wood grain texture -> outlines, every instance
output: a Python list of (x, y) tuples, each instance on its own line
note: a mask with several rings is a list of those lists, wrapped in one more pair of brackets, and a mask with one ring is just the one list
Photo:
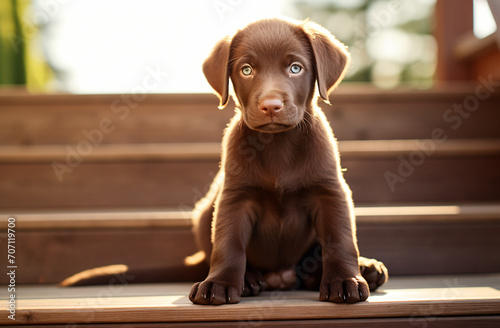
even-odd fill
[[(116, 214), (113, 222), (106, 228), (99, 223), (99, 217), (110, 221), (112, 216), (102, 213), (95, 216), (95, 221), (86, 220), (87, 227), (82, 227), (83, 221), (71, 225), (54, 217), (50, 225), (61, 225), (67, 228), (38, 229), (34, 222), (23, 227), (23, 215), (17, 217), (18, 230), (16, 236), (16, 251), (19, 267), (17, 278), (18, 284), (57, 283), (78, 272), (95, 267), (113, 264), (125, 264), (135, 268), (168, 267), (182, 267), (184, 258), (195, 253), (197, 249), (190, 226), (183, 218), (174, 219), (179, 226), (170, 223), (160, 224), (161, 219), (149, 226), (140, 222), (133, 226), (133, 221), (125, 222), (123, 227), (117, 227), (120, 223)], [(394, 215), (397, 208), (393, 208), (393, 220), (380, 218), (381, 215), (363, 216), (357, 226), (357, 236), (360, 252), (364, 256), (377, 258), (385, 263), (389, 269), (391, 276), (425, 274), (485, 273), (500, 272), (500, 252), (491, 251), (500, 249), (500, 221), (490, 213), (475, 210), (477, 217), (471, 213), (460, 215), (438, 214), (438, 209), (421, 211), (426, 212), (429, 218), (425, 219), (426, 215)], [(186, 268), (182, 273), (165, 281), (189, 281), (191, 270)], [(8, 276), (0, 274), (0, 284), (6, 284)], [(50, 221), (50, 214), (40, 215), (38, 219)], [(6, 234), (0, 234), (0, 245), (5, 244)], [(454, 206), (440, 208), (446, 211), (458, 211)], [(0, 248), (0, 257), (6, 258), (6, 248)], [(147, 222), (151, 222), (146, 215), (142, 217)], [(404, 207), (400, 211), (412, 210)], [(2, 221), (7, 216), (1, 215)], [(463, 218), (457, 220), (457, 215)]]
[[(319, 302), (317, 292), (301, 291), (284, 291), (265, 292), (256, 297), (245, 298), (237, 305), (209, 306), (194, 305), (186, 298), (191, 284), (166, 284), (64, 288), (42, 286), (24, 287), (17, 303), (16, 324), (116, 323), (175, 322), (196, 322), (231, 321), (237, 323), (257, 323), (269, 320), (353, 319), (374, 318), (405, 318), (412, 321), (417, 317), (427, 317), (500, 315), (500, 275), (484, 276), (445, 276), (429, 278), (394, 278), (381, 290), (375, 293), (365, 302), (353, 305), (341, 305)], [(1, 324), (12, 324), (4, 314), (0, 318)]]
[[(402, 156), (407, 156), (416, 152), (422, 152), (422, 147), (429, 147), (424, 150), (431, 152), (434, 157), (494, 156), (500, 155), (500, 139), (460, 140), (451, 140), (441, 143), (436, 142), (431, 139), (418, 140), (414, 139), (404, 139), (400, 140), (339, 141), (339, 150), (343, 158), (353, 159), (360, 158), (382, 158)], [(190, 160), (195, 161), (220, 160), (221, 147), (220, 143), (174, 143), (152, 144), (139, 143), (137, 144), (118, 144), (93, 146), (89, 153), (81, 156), (83, 161), (87, 163), (112, 162), (148, 162), (183, 161)], [(15, 163), (19, 164), (32, 163), (52, 163), (56, 161), (65, 164), (69, 152), (67, 146), (61, 145), (34, 145), (30, 146), (8, 145), (0, 145), (0, 163)]]
[(360, 252), (363, 256), (376, 258), (384, 262), (392, 275), (417, 275), (440, 274), (500, 272), (500, 253), (492, 250), (500, 249), (500, 223), (496, 222), (460, 223), (415, 223), (404, 224), (358, 224), (357, 235)]
[[(29, 211), (46, 211), (52, 209), (86, 209), (118, 208), (139, 209), (150, 207), (159, 208), (192, 209), (197, 200), (204, 196), (218, 170), (219, 159), (211, 160), (130, 161), (114, 162), (83, 162), (72, 171), (63, 175), (63, 181), (59, 181), (50, 163), (10, 163), (0, 164), (0, 210), (10, 212)], [(489, 150), (487, 154), (480, 154), (480, 150), (474, 155), (435, 155), (420, 157), (392, 154), (385, 156), (366, 157), (358, 156), (342, 156), (342, 166), (347, 169), (344, 175), (352, 191), (355, 203), (360, 205), (383, 204), (449, 203), (466, 202), (500, 202), (500, 196), (496, 188), (500, 183), (500, 156)], [(416, 165), (411, 165), (411, 173), (408, 168), (410, 156), (417, 158)], [(388, 180), (387, 173), (398, 177)]]
[[(9, 214), (17, 219), (16, 230), (60, 230), (69, 229), (73, 230), (84, 229), (103, 229), (126, 228), (132, 229), (155, 228), (192, 228), (191, 211), (161, 210), (145, 210), (143, 211), (110, 211), (92, 212), (88, 211), (48, 212), (28, 213), (30, 212), (12, 213)], [(404, 206), (383, 206), (355, 207), (356, 222), (360, 224), (405, 223), (447, 223), (496, 222), (500, 222), (500, 204), (475, 205), (467, 204), (456, 204), (458, 205)], [(7, 220), (8, 214), (0, 212), (0, 222)]]
[[(206, 191), (219, 166), (219, 144), (223, 130), (232, 114), (234, 103), (223, 111), (216, 111), (217, 98), (210, 94), (179, 95), (147, 95), (139, 101), (130, 95), (51, 95), (5, 94), (0, 91), (0, 209), (7, 211), (32, 210), (127, 208), (132, 209), (173, 207), (177, 209), (190, 209)], [(364, 85), (342, 85), (333, 97), (334, 107), (320, 103), (341, 143), (342, 164), (347, 170), (345, 176), (353, 191), (355, 203), (365, 205), (386, 203), (409, 204), (428, 202), (442, 203), (459, 202), (494, 202), (500, 200), (495, 186), (500, 185), (498, 131), (500, 93), (491, 91), (483, 82), (434, 88), (430, 90), (382, 90)], [(76, 149), (80, 143), (88, 145), (94, 137), (95, 144), (67, 174), (60, 180), (51, 165), (56, 161), (65, 165), (69, 148)], [(392, 191), (384, 174), (398, 172), (402, 159), (411, 156), (418, 161), (414, 172)], [(448, 139), (444, 144), (435, 143), (436, 150), (420, 164), (418, 141), (427, 143), (436, 129), (441, 129)], [(476, 108), (464, 117), (450, 111), (476, 96), (479, 89), (481, 100)]]
[(65, 175), (63, 181), (59, 182), (51, 165), (46, 163), (41, 165), (36, 163), (0, 165), (0, 208), (10, 211), (14, 209), (36, 209), (49, 208), (68, 209), (134, 207), (170, 207), (178, 209), (192, 209), (196, 201), (204, 196), (218, 170), (218, 161), (208, 161), (139, 162), (119, 163), (83, 163), (72, 172)]
[[(124, 99), (131, 95), (0, 95), (0, 144), (5, 145), (72, 145), (86, 139), (83, 130), (92, 131), (99, 128), (102, 121), (110, 120), (114, 128), (110, 133), (103, 133), (102, 144), (130, 143), (203, 142), (220, 142), (223, 130), (233, 114), (234, 102), (222, 111), (217, 110), (217, 97), (209, 94), (163, 94), (147, 95), (143, 101), (128, 104)], [(500, 118), (500, 113), (496, 110), (500, 97), (500, 92), (486, 92), (487, 97), (479, 102), (478, 108), (462, 121), (460, 128), (453, 129), (454, 122), (447, 122), (444, 116), (446, 112), (462, 104), (468, 96), (474, 97), (478, 89), (484, 95), (485, 89), (480, 80), (474, 83), (455, 85), (424, 90), (399, 89), (395, 90), (382, 90), (366, 85), (342, 84), (331, 98), (333, 106), (319, 102), (332, 125), (334, 132), (339, 140), (360, 140), (429, 138), (433, 128), (443, 128), (451, 138), (498, 138), (497, 122)]]
[[(361, 327), (382, 328), (401, 328), (405, 327), (412, 328), (418, 327), (433, 328), (452, 328), (463, 327), (486, 328), (497, 328), (500, 324), (500, 316), (489, 316), (461, 316), (439, 317), (386, 318), (343, 319), (290, 320), (268, 321), (259, 320), (257, 321), (229, 322), (203, 322), (203, 327), (207, 328), (232, 327), (259, 327), (288, 328), (293, 327), (316, 328), (357, 328)], [(85, 328), (160, 328), (164, 327), (171, 328), (200, 328), (200, 322), (177, 322), (175, 323), (144, 323), (110, 324), (79, 324), (78, 327)], [(50, 325), (54, 327), (68, 327), (65, 325)]]

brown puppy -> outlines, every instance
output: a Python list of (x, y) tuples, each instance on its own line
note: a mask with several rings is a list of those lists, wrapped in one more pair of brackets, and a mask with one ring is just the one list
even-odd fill
[(317, 260), (313, 268), (300, 277), (306, 287), (319, 288), (321, 301), (352, 303), (367, 300), (370, 288), (374, 290), (388, 279), (387, 270), (381, 262), (360, 258), (357, 245), (351, 193), (342, 175), (337, 145), (330, 126), (323, 113), (316, 104), (315, 87), (316, 81), (319, 95), (327, 103), (329, 94), (341, 80), (349, 63), (349, 55), (345, 47), (323, 28), (311, 22), (294, 22), (276, 19), (256, 21), (235, 34), (219, 41), (203, 65), (206, 78), (220, 98), (220, 108), (225, 107), (229, 99), (229, 79), (233, 84), (236, 113), (225, 131), (222, 150), (221, 168), (207, 196), (195, 206), (194, 228), (198, 245), (210, 263), (210, 269), (207, 279), (192, 286), (189, 299), (196, 304), (211, 304), (238, 303), (241, 295), (255, 295), (269, 285), (275, 288), (287, 288), (295, 285), (297, 268), (301, 267), (301, 258)]

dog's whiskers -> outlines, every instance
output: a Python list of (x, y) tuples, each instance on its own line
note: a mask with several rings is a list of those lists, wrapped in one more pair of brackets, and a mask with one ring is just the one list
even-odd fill
[(309, 115), (310, 118), (316, 120), (318, 122), (320, 122), (320, 119), (309, 112), (306, 111), (305, 113), (308, 115)]
[(312, 122), (311, 118), (318, 119), (316, 118), (308, 112), (306, 111), (304, 114), (302, 121), (299, 122), (298, 127), (299, 131), (304, 131), (307, 133), (309, 133), (309, 127), (312, 127)]

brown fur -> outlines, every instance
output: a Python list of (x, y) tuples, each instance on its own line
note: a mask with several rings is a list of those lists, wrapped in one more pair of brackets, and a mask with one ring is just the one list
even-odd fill
[[(341, 80), (349, 63), (349, 55), (346, 48), (327, 31), (318, 25), (308, 21), (301, 22), (270, 19), (258, 21), (218, 42), (203, 66), (204, 75), (219, 97), (222, 109), (229, 101), (229, 80), (232, 82), (237, 111), (224, 133), (222, 148), (221, 168), (206, 198), (197, 204), (194, 213), (194, 229), (198, 246), (205, 254), (210, 266), (208, 277), (202, 282), (195, 284), (190, 293), (191, 302), (199, 304), (237, 303), (242, 295), (254, 295), (268, 286), (275, 288), (288, 288), (295, 285), (297, 268), (309, 251), (321, 255), (316, 272), (309, 272), (303, 280), (305, 286), (319, 289), (321, 301), (351, 303), (366, 300), (369, 295), (369, 287), (373, 290), (387, 280), (387, 271), (381, 262), (360, 258), (357, 245), (351, 193), (342, 175), (337, 144), (327, 119), (316, 104), (315, 87), (317, 82), (319, 96), (327, 103), (329, 94)], [(371, 274), (370, 287), (360, 271), (360, 267)], [(294, 64), (301, 66), (300, 72), (291, 72)], [(247, 75), (243, 74), (243, 69), (250, 67), (252, 72)]]
[[(349, 55), (345, 47), (323, 28), (311, 22), (293, 22), (274, 19), (258, 21), (234, 35), (219, 41), (203, 66), (205, 76), (219, 97), (221, 109), (229, 102), (229, 80), (233, 85), (237, 111), (224, 133), (221, 167), (206, 197), (197, 204), (193, 213), (194, 233), (200, 252), (186, 259), (185, 264), (147, 268), (116, 265), (87, 270), (62, 281), (61, 286), (187, 281), (200, 280), (209, 273), (204, 281), (193, 286), (189, 296), (194, 303), (203, 304), (237, 303), (241, 296), (255, 295), (266, 289), (286, 289), (299, 286), (319, 290), (320, 300), (350, 303), (365, 300), (369, 294), (388, 279), (387, 268), (377, 260), (359, 257), (357, 245), (351, 193), (342, 176), (336, 140), (323, 113), (316, 104), (315, 85), (321, 98), (327, 102), (329, 94), (341, 80), (349, 61)], [(243, 75), (242, 68), (250, 65), (252, 74)], [(290, 70), (294, 63), (301, 67), (300, 72)]]

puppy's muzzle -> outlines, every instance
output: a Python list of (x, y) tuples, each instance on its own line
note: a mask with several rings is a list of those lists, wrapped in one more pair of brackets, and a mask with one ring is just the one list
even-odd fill
[(283, 104), (281, 100), (277, 99), (265, 99), (259, 102), (259, 109), (272, 119), (283, 109)]

